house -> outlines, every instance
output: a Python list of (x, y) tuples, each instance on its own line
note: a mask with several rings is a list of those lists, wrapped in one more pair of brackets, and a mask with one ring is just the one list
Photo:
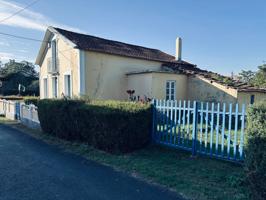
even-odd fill
[(49, 27), (46, 32), (35, 63), (40, 66), (40, 98), (61, 98), (62, 96), (75, 97), (87, 96), (92, 99), (103, 99), (126, 100), (129, 98), (127, 91), (134, 91), (133, 96), (137, 99), (152, 98), (176, 100), (190, 100), (241, 103), (252, 103), (266, 98), (266, 88), (255, 88), (216, 73), (200, 69), (195, 65), (182, 60), (182, 41), (178, 37), (176, 41), (176, 56), (170, 55), (159, 50), (105, 39), (97, 37), (69, 31), (58, 28)]

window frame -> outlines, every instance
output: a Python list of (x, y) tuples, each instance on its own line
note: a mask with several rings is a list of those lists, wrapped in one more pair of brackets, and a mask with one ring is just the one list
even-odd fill
[(51, 52), (52, 56), (51, 54), (52, 58), (52, 70), (55, 71), (57, 66), (57, 43), (56, 39), (53, 39), (51, 42)]
[(49, 96), (48, 89), (48, 77), (44, 77), (43, 80), (43, 96), (44, 98), (48, 98), (49, 97), (48, 94)]
[[(165, 90), (166, 100), (176, 100), (176, 81), (174, 80), (168, 80), (166, 81)], [(173, 89), (173, 93), (172, 91)]]
[(59, 97), (58, 94), (59, 90), (58, 89), (58, 77), (57, 76), (53, 76), (52, 79), (52, 97), (54, 98), (58, 98)]
[[(67, 97), (71, 98), (72, 96), (72, 77), (71, 72), (67, 72), (69, 73), (65, 73), (64, 76), (64, 88), (63, 92), (64, 90), (64, 95)], [(69, 83), (66, 81), (68, 80), (67, 77), (69, 77)], [(69, 95), (68, 93), (69, 91)]]

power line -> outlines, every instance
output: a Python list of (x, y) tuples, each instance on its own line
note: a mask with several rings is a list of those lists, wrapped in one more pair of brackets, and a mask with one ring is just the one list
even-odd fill
[(9, 16), (1, 20), (0, 19), (0, 23), (2, 23), (7, 20), (22, 12), (31, 6), (38, 2), (40, 0), (36, 0), (34, 1), (23, 8), (22, 8)]
[[(7, 33), (0, 32), (1, 35), (3, 35), (16, 38), (27, 40), (38, 42), (44, 42), (48, 43), (51, 41), (46, 41), (38, 39), (32, 38), (21, 36), (11, 34)], [(0, 19), (0, 23), (2, 23), (7, 20), (22, 12), (28, 8), (35, 4), (39, 1), (41, 0), (36, 0), (34, 1), (23, 8), (19, 10), (11, 15), (1, 20)], [(58, 51), (60, 54), (72, 63), (73, 62), (62, 53), (62, 52), (67, 51), (72, 49), (67, 49), (69, 50), (59, 51)]]
[[(11, 34), (7, 33), (0, 32), (0, 35), (3, 35), (12, 37), (20, 39), (28, 40), (38, 42), (42, 42), (40, 43), (44, 42), (48, 43), (51, 41), (47, 41), (33, 38), (21, 36)], [(69, 61), (73, 64), (71, 60), (64, 55), (63, 52), (65, 52), (70, 50), (72, 49), (69, 49), (60, 51), (58, 49), (58, 53), (59, 53)]]
[(45, 41), (38, 39), (36, 39), (28, 37), (20, 36), (7, 33), (1, 32), (0, 33), (2, 35), (8, 36), (21, 39), (33, 41), (40, 42), (47, 42), (49, 41)]

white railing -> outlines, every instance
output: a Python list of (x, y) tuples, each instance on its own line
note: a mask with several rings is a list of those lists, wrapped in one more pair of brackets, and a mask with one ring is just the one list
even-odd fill
[(17, 104), (19, 103), (15, 102), (2, 99), (0, 99), (0, 115), (2, 115), (6, 117), (8, 119), (14, 120), (17, 119), (18, 115), (17, 114)]

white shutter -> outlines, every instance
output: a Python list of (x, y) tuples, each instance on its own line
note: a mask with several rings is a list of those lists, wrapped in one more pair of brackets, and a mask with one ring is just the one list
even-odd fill
[(54, 72), (56, 69), (56, 61), (57, 55), (56, 48), (57, 50), (56, 45), (56, 40), (54, 40), (51, 42), (52, 48), (52, 71)]

